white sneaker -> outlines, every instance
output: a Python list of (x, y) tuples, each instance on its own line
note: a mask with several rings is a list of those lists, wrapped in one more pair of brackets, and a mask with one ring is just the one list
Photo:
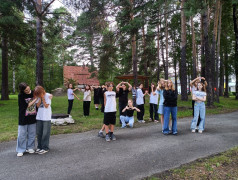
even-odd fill
[(38, 153), (42, 150), (40, 149), (38, 149), (34, 152), (37, 153)]
[(48, 150), (41, 149), (43, 150), (40, 150), (38, 154), (44, 154), (48, 152)]
[(25, 151), (31, 154), (35, 153), (35, 150), (33, 149), (28, 149)]
[(138, 120), (139, 123), (141, 123), (141, 120)]
[(203, 131), (201, 130), (197, 131), (200, 133), (203, 133)]
[(197, 131), (194, 129), (193, 128), (191, 132), (194, 133)]
[(145, 123), (145, 121), (143, 120), (141, 120), (141, 123)]
[(17, 153), (17, 157), (22, 157), (23, 155), (23, 153)]

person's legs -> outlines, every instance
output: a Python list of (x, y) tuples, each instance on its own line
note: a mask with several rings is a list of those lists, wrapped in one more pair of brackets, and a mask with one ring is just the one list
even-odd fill
[(132, 116), (133, 117), (128, 117), (129, 123), (129, 125), (132, 129), (134, 122), (134, 117)]
[(137, 108), (140, 109), (140, 112), (137, 112), (137, 117), (138, 121), (143, 120), (142, 117), (142, 105), (137, 105)]
[(73, 100), (68, 100), (68, 114), (70, 114), (73, 106)]
[(205, 122), (205, 114), (206, 110), (205, 107), (205, 103), (203, 102), (201, 103), (200, 104), (200, 110), (199, 108), (200, 112), (199, 111), (201, 119), (201, 120), (199, 124), (199, 131), (203, 131), (204, 130)]
[(172, 120), (172, 132), (173, 134), (177, 134), (177, 107), (173, 107), (171, 108)]
[(41, 120), (37, 120), (36, 127), (37, 138), (38, 146), (37, 144), (37, 149), (42, 149), (42, 141), (43, 127), (43, 122)]
[(51, 121), (43, 121), (43, 127), (42, 142), (42, 149), (47, 150), (49, 150), (49, 143), (51, 128)]
[(191, 123), (191, 130), (194, 131), (196, 127), (198, 119), (199, 111), (199, 103), (196, 103), (195, 101), (194, 108), (194, 117)]
[(17, 143), (16, 152), (20, 153), (24, 153), (26, 151), (27, 143), (27, 125), (19, 125), (18, 128), (18, 134)]
[(164, 118), (163, 133), (165, 134), (169, 134), (169, 119), (171, 110), (170, 107), (166, 107), (165, 105), (164, 110)]
[(150, 109), (149, 110), (150, 114), (150, 118), (153, 122), (154, 119), (153, 118), (153, 105), (154, 104), (150, 103)]
[(86, 106), (86, 101), (83, 101), (83, 109), (84, 115), (85, 117), (87, 113), (86, 108), (87, 104)]
[(90, 113), (90, 107), (91, 101), (87, 101), (87, 113), (88, 117)]
[(126, 127), (126, 116), (121, 115), (120, 118), (120, 120), (122, 124), (122, 128)]
[(36, 130), (36, 123), (28, 125), (27, 129), (28, 127), (28, 138), (27, 145), (27, 149), (34, 149), (35, 148), (35, 144)]
[(144, 118), (144, 104), (142, 104), (141, 107), (141, 117), (142, 119), (141, 120), (145, 119)]
[(158, 105), (157, 104), (153, 104), (153, 108), (154, 116), (154, 120), (157, 120), (158, 122), (158, 112), (157, 114)]

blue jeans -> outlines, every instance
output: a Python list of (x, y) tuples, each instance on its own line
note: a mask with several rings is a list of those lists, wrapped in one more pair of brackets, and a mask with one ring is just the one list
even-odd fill
[(131, 128), (133, 127), (134, 121), (134, 117), (132, 116), (133, 117), (124, 116), (120, 116), (120, 119), (122, 123), (122, 128), (127, 126), (125, 125), (128, 123)]
[(18, 153), (22, 153), (26, 151), (28, 149), (34, 149), (35, 147), (36, 128), (36, 123), (32, 124), (26, 125), (19, 125), (18, 128), (18, 132), (17, 145), (16, 150)]
[(194, 117), (191, 123), (191, 129), (194, 130), (196, 128), (197, 124), (197, 122), (200, 114), (200, 116), (201, 120), (199, 124), (199, 130), (203, 131), (204, 130), (205, 120), (205, 111), (206, 111), (205, 107), (205, 103), (203, 102), (197, 103), (199, 102), (195, 102), (194, 107)]
[(37, 148), (40, 149), (49, 150), (49, 142), (51, 127), (51, 122), (50, 120), (48, 121), (37, 120), (37, 126), (36, 124), (37, 134), (38, 145)]
[(169, 134), (169, 124), (170, 112), (172, 116), (172, 132), (173, 134), (177, 134), (177, 107), (170, 107), (164, 106), (164, 118), (163, 133), (165, 134)]

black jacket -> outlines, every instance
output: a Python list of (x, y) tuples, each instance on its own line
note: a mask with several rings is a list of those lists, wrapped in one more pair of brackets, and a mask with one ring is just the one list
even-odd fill
[(176, 107), (177, 105), (177, 92), (172, 90), (164, 90), (163, 94), (164, 98), (164, 106), (171, 107)]

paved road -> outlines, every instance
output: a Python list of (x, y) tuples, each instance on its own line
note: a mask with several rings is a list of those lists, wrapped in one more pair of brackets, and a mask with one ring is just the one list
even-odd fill
[(26, 154), (22, 157), (16, 157), (15, 149), (16, 141), (0, 143), (0, 180), (11, 179), (15, 180), (38, 179), (91, 179), (96, 180), (101, 179), (105, 180), (108, 179), (112, 180), (123, 179), (140, 179), (147, 176), (167, 170), (209, 155), (224, 151), (230, 148), (238, 145), (238, 112), (228, 114), (207, 116), (206, 121), (206, 131), (202, 134), (192, 134), (189, 129), (191, 118), (180, 119), (178, 124), (179, 136), (164, 136), (161, 132), (161, 125), (152, 123), (146, 124), (141, 127), (130, 129), (118, 129), (115, 134), (118, 140), (113, 142), (107, 143), (104, 139), (96, 137), (97, 131), (92, 131), (84, 133), (52, 136), (50, 141), (51, 151), (45, 155), (31, 154)]

